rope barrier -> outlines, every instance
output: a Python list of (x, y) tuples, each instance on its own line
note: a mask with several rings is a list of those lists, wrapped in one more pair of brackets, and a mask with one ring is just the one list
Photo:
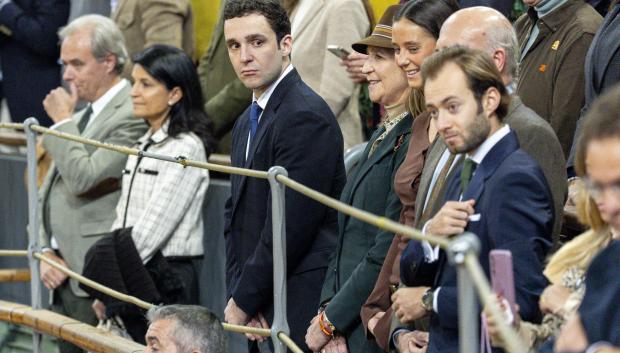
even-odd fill
[[(413, 239), (421, 241), (425, 240), (444, 249), (448, 247), (450, 241), (444, 238), (423, 234), (419, 231), (386, 218), (377, 216), (369, 212), (357, 209), (310, 188), (283, 175), (277, 175), (277, 180), (288, 187), (331, 208), (382, 229)], [(226, 173), (258, 178), (267, 179), (267, 172), (241, 168), (225, 166), (190, 160), (183, 157), (174, 157), (145, 152), (132, 148), (104, 143), (34, 125), (30, 128), (37, 132), (76, 142), (110, 150), (130, 155), (138, 155), (180, 164), (185, 167), (189, 166)], [(496, 302), (488, 299), (493, 295), (485, 275), (480, 266), (475, 255), (470, 254), (466, 256), (465, 263), (477, 290), (479, 296), (499, 323), (500, 334), (505, 340), (510, 353), (520, 353), (524, 351), (515, 332), (504, 323), (502, 314)], [(103, 293), (123, 301), (131, 303), (147, 310), (154, 305), (143, 301), (139, 299), (113, 290), (86, 278), (43, 256), (38, 253), (34, 253), (36, 258), (49, 264), (76, 280)], [(224, 329), (232, 332), (257, 334), (265, 337), (270, 336), (270, 330), (223, 323)], [(286, 334), (279, 332), (278, 338), (296, 353), (302, 352)], [(0, 250), (0, 256), (27, 256), (27, 251), (20, 251)], [(23, 130), (23, 124), (11, 123), (0, 123), (0, 128)]]
[[(164, 155), (140, 151), (138, 149), (115, 145), (81, 137), (50, 129), (39, 126), (33, 125), (32, 130), (40, 133), (49, 135), (76, 142), (110, 150), (129, 155), (141, 155), (145, 157), (162, 160), (183, 165), (185, 167), (190, 166), (231, 174), (241, 175), (263, 179), (267, 179), (267, 172), (234, 167), (229, 167), (206, 162), (194, 161), (179, 157), (172, 157)], [(4, 126), (0, 125), (0, 128)]]
[(486, 276), (480, 264), (476, 255), (472, 253), (465, 255), (465, 265), (469, 273), (483, 305), (492, 315), (497, 323), (499, 332), (503, 339), (507, 351), (511, 353), (526, 353), (527, 351), (514, 329), (506, 323), (503, 313), (496, 300), (496, 294), (493, 293), (486, 279)]
[(442, 248), (447, 248), (449, 241), (448, 239), (426, 235), (415, 229), (393, 221), (384, 217), (379, 217), (369, 212), (358, 209), (314, 190), (283, 175), (277, 175), (277, 180), (288, 187), (308, 197), (337, 210), (338, 211), (373, 225), (381, 229), (387, 230), (409, 238), (421, 241), (427, 241), (433, 245), (438, 245)]
[(0, 257), (24, 257), (28, 256), (28, 251), (26, 250), (0, 250)]

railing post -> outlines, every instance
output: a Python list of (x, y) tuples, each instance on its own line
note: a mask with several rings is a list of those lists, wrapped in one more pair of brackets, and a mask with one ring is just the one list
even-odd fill
[(473, 253), (478, 254), (480, 250), (480, 243), (478, 238), (472, 233), (466, 232), (455, 238), (450, 244), (448, 248), (448, 257), (450, 264), (457, 267), (458, 298), (459, 340), (460, 353), (475, 353), (479, 351), (479, 326), (478, 324), (480, 315), (478, 303), (473, 282), (465, 265), (465, 256), (469, 253)]
[(286, 353), (287, 347), (278, 339), (278, 333), (282, 332), (288, 335), (290, 334), (287, 318), (286, 305), (287, 305), (286, 286), (287, 271), (286, 270), (286, 246), (285, 213), (285, 186), (276, 180), (278, 175), (288, 176), (287, 172), (283, 167), (277, 166), (269, 168), (268, 175), (268, 179), (270, 184), (272, 205), (273, 256), (274, 296), (274, 318), (271, 327), (271, 336), (276, 353)]
[[(27, 141), (27, 157), (28, 179), (28, 196), (29, 218), (28, 236), (29, 240), (28, 253), (29, 265), (31, 273), (31, 307), (36, 310), (42, 308), (41, 287), (39, 272), (39, 261), (34, 257), (34, 253), (41, 251), (38, 243), (39, 232), (38, 197), (37, 174), (36, 143), (37, 133), (30, 128), (34, 125), (39, 125), (38, 120), (32, 117), (25, 120), (24, 125)], [(41, 345), (41, 335), (33, 330), (33, 353), (39, 353)]]

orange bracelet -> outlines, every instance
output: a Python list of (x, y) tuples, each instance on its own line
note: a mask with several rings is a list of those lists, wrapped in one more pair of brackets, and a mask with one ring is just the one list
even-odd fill
[(319, 320), (319, 325), (321, 330), (325, 335), (329, 337), (333, 337), (333, 330), (328, 329), (325, 324), (325, 315), (324, 311), (320, 313)]

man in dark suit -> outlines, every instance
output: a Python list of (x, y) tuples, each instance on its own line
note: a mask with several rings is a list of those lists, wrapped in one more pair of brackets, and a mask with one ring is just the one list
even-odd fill
[[(224, 31), (229, 55), (236, 73), (245, 86), (253, 90), (253, 104), (241, 115), (234, 127), (231, 159), (233, 166), (262, 170), (278, 165), (286, 168), (291, 178), (313, 189), (335, 198), (339, 197), (345, 181), (343, 157), (343, 139), (338, 125), (327, 104), (305, 84), (290, 63), (291, 46), (290, 23), (285, 11), (277, 0), (233, 0), (226, 3)], [(267, 326), (273, 313), (273, 299), (272, 219), (269, 184), (266, 180), (231, 175), (231, 196), (226, 209), (227, 283), (229, 301), (225, 310), (225, 320), (230, 323)], [(337, 215), (335, 211), (291, 190), (286, 190), (285, 208), (287, 244), (287, 313), (292, 339), (299, 344), (304, 342), (305, 329), (316, 312), (329, 257), (333, 251), (338, 230)]]
[[(424, 225), (424, 232), (441, 236), (449, 236), (467, 231), (477, 234), (481, 244), (479, 260), (488, 275), (489, 269), (488, 254), (491, 249), (505, 249), (513, 252), (516, 293), (522, 316), (534, 320), (539, 314), (538, 297), (546, 285), (542, 272), (542, 264), (548, 248), (553, 222), (553, 202), (545, 177), (535, 160), (520, 148), (516, 135), (502, 120), (507, 114), (510, 97), (502, 82), (500, 74), (489, 55), (483, 52), (457, 46), (445, 49), (428, 58), (422, 69), (426, 102), (431, 115), (436, 121), (438, 130), (451, 152), (459, 155), (464, 160), (447, 183), (445, 203), (438, 213)], [(455, 269), (447, 264), (445, 254), (435, 248), (422, 246), (424, 256), (417, 256), (427, 264), (436, 264), (436, 275), (430, 286), (415, 287), (409, 295), (416, 308), (406, 316), (402, 315), (402, 309), (395, 301), (394, 312), (401, 321), (415, 320), (430, 315), (430, 337), (428, 352), (458, 352), (457, 282)], [(421, 248), (418, 242), (410, 242), (403, 257), (411, 250)]]
[(12, 121), (23, 122), (27, 117), (35, 116), (43, 126), (52, 126), (52, 121), (43, 109), (41, 103), (50, 90), (57, 87), (61, 82), (60, 67), (57, 62), (59, 54), (58, 37), (57, 32), (60, 27), (66, 24), (69, 13), (69, 0), (0, 0), (0, 58), (2, 77), (0, 81), (0, 101), (5, 96)]

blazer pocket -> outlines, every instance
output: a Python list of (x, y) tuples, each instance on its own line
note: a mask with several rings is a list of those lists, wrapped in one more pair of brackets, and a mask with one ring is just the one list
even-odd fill
[(80, 226), (80, 234), (84, 237), (88, 237), (97, 236), (103, 234), (110, 233), (112, 224), (114, 220), (112, 219), (108, 219), (104, 220), (88, 222), (83, 222)]

